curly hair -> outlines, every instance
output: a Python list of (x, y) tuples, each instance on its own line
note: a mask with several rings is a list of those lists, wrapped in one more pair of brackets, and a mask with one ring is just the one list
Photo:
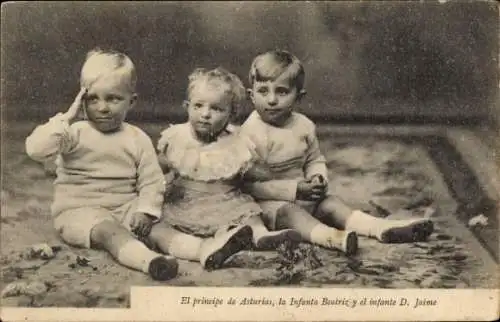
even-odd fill
[(188, 77), (189, 82), (187, 90), (187, 98), (189, 99), (192, 93), (200, 82), (207, 82), (218, 88), (222, 88), (224, 92), (231, 96), (231, 103), (233, 112), (239, 112), (242, 103), (246, 97), (246, 92), (243, 84), (239, 77), (232, 73), (221, 67), (214, 68), (216, 69), (196, 68)]

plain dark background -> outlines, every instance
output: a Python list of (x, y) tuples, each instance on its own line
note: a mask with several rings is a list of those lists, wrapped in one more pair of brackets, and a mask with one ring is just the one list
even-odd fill
[(8, 3), (2, 5), (2, 109), (6, 120), (24, 118), (41, 120), (67, 108), (78, 91), (79, 72), (87, 51), (97, 46), (109, 47), (126, 52), (136, 64), (138, 71), (140, 104), (130, 117), (134, 120), (177, 121), (185, 116), (180, 106), (186, 87), (188, 74), (196, 67), (224, 67), (239, 75), (246, 85), (249, 66), (253, 57), (259, 53), (274, 48), (286, 49), (297, 55), (305, 64), (307, 96), (299, 109), (314, 118), (335, 122), (387, 121), (428, 122), (488, 123), (498, 115), (498, 9), (495, 2), (449, 2), (441, 4), (436, 1), (372, 2), (239, 2), (64, 2)]

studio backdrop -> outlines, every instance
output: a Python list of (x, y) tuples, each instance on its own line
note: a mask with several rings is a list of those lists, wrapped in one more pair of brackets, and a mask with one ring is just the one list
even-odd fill
[(494, 2), (448, 2), (441, 4), (437, 1), (382, 2), (178, 2), (165, 3), (115, 2), (74, 2), (8, 3), (2, 10), (2, 107), (6, 119), (29, 116), (35, 119), (45, 119), (56, 111), (65, 110), (78, 90), (78, 74), (87, 51), (97, 46), (116, 49), (128, 53), (138, 68), (140, 104), (130, 118), (140, 120), (175, 119), (183, 116), (181, 106), (189, 73), (196, 67), (224, 67), (238, 74), (246, 84), (249, 65), (256, 54), (274, 48), (287, 49), (299, 57), (305, 65), (307, 97), (299, 108), (312, 117), (324, 116), (330, 121), (350, 119), (399, 119), (410, 121), (433, 119), (444, 121), (456, 119), (464, 123), (474, 120), (490, 120), (495, 118), (498, 83), (498, 9)]

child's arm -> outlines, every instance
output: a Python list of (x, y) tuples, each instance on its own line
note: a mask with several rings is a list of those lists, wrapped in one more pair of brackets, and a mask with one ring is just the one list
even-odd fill
[(267, 164), (262, 160), (261, 153), (257, 152), (257, 147), (252, 138), (248, 135), (241, 134), (242, 144), (245, 144), (248, 148), (249, 152), (251, 153), (252, 157), (251, 167), (247, 169), (242, 175), (242, 179), (248, 182), (267, 181), (273, 179), (273, 175), (271, 170)]
[(176, 170), (171, 168), (166, 164), (162, 162), (164, 159), (164, 155), (160, 153), (159, 152), (158, 157), (158, 158), (160, 162), (160, 166), (163, 173), (164, 179), (165, 192), (164, 193), (165, 198), (169, 197), (173, 191), (175, 184), (175, 182), (179, 176), (177, 171)]
[(83, 95), (84, 95), (87, 89), (82, 88), (76, 97), (73, 103), (66, 113), (59, 113), (53, 117), (46, 123), (36, 127), (34, 131), (27, 137), (25, 144), (27, 154), (33, 159), (39, 161), (44, 161), (58, 154), (69, 152), (76, 143), (76, 137), (70, 132), (70, 124), (77, 116), (81, 108)]
[(270, 180), (269, 181), (253, 182), (245, 182), (243, 186), (244, 190), (258, 200), (272, 200), (295, 201), (296, 199), (298, 180)]
[(157, 145), (157, 158), (160, 165), (161, 170), (164, 176), (165, 190), (164, 195), (166, 199), (172, 191), (174, 187), (174, 183), (178, 176), (178, 174), (176, 170), (172, 168), (166, 156), (168, 144), (174, 131), (172, 125), (167, 125), (166, 129), (162, 131), (160, 138)]
[(321, 199), (324, 195), (325, 191), (325, 187), (323, 184), (315, 183), (313, 180), (307, 179), (301, 180), (273, 180), (258, 182), (245, 182), (243, 185), (243, 190), (251, 195), (258, 200), (276, 200), (289, 201), (304, 200), (315, 201)]
[(316, 128), (312, 123), (312, 127), (307, 136), (308, 140), (308, 148), (306, 152), (306, 158), (303, 169), (305, 178), (311, 178), (314, 176), (321, 175), (326, 182), (328, 179), (328, 173), (326, 165), (326, 159), (322, 154), (320, 150), (319, 141), (316, 134)]
[(137, 185), (138, 195), (138, 201), (137, 212), (148, 214), (158, 219), (161, 218), (162, 212), (162, 206), (164, 201), (165, 183), (165, 178), (160, 167), (154, 147), (150, 138), (145, 133), (141, 132), (139, 144), (141, 151), (139, 159)]
[(265, 164), (261, 163), (256, 163), (242, 175), (244, 181), (250, 182), (267, 181), (272, 179), (272, 174), (270, 170)]

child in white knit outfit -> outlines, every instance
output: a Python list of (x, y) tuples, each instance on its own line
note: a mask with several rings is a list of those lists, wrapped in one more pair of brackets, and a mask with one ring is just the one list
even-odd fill
[[(293, 55), (285, 51), (271, 51), (256, 57), (252, 63), (249, 75), (250, 86), (249, 93), (255, 109), (242, 126), (242, 134), (250, 138), (256, 146), (256, 150), (273, 174), (273, 179), (265, 182), (248, 182), (247, 189), (258, 200), (270, 228), (291, 228), (299, 231), (305, 240), (330, 248), (338, 248), (349, 255), (357, 251), (357, 234), (373, 237), (384, 243), (418, 241), (426, 238), (433, 230), (433, 224), (429, 219), (390, 220), (374, 217), (360, 210), (352, 209), (336, 196), (328, 193), (328, 181), (325, 160), (320, 150), (314, 123), (302, 114), (293, 111), (294, 105), (305, 95), (304, 84), (305, 74), (301, 62)], [(316, 218), (319, 218), (337, 228), (326, 226)]]
[[(74, 102), (66, 113), (58, 113), (45, 124), (38, 126), (26, 140), (26, 151), (31, 158), (41, 161), (57, 157), (57, 176), (52, 211), (55, 228), (65, 242), (73, 246), (105, 249), (120, 263), (130, 268), (148, 273), (154, 280), (166, 280), (177, 276), (178, 264), (175, 258), (151, 251), (137, 237), (144, 237), (148, 235), (154, 222), (161, 217), (165, 186), (160, 166), (151, 140), (142, 130), (123, 121), (128, 111), (135, 105), (137, 97), (135, 92), (136, 78), (135, 68), (130, 58), (120, 52), (96, 50), (90, 51), (81, 71), (81, 89)], [(82, 113), (85, 120), (77, 120)]]

